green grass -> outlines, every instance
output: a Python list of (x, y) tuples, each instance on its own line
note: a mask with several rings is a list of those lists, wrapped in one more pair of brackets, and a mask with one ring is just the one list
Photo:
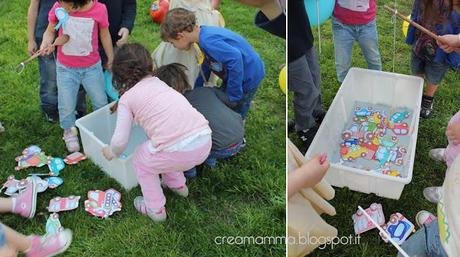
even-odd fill
[[(189, 182), (190, 197), (183, 199), (166, 191), (168, 218), (165, 223), (155, 224), (148, 218), (137, 213), (132, 204), (134, 198), (141, 194), (139, 186), (128, 193), (89, 160), (78, 165), (66, 167), (61, 174), (65, 184), (56, 189), (46, 191), (38, 196), (37, 215), (30, 221), (10, 214), (1, 214), (1, 221), (25, 234), (44, 234), (49, 200), (56, 196), (81, 195), (83, 203), (89, 190), (115, 188), (122, 193), (123, 210), (104, 221), (91, 216), (80, 207), (73, 211), (61, 213), (60, 220), (64, 227), (72, 229), (74, 233), (74, 241), (64, 256), (284, 256), (285, 245), (216, 245), (213, 240), (217, 236), (283, 236), (285, 232), (285, 99), (278, 87), (279, 66), (285, 62), (285, 42), (262, 31), (253, 25), (255, 10), (233, 1), (223, 1), (221, 11), (226, 19), (227, 27), (243, 35), (250, 42), (265, 61), (267, 75), (257, 94), (246, 123), (247, 149), (237, 157), (222, 163), (214, 170), (205, 169), (199, 178)], [(12, 67), (27, 57), (26, 15), (29, 1), (0, 1), (1, 14), (0, 21), (0, 120), (6, 128), (6, 132), (0, 135), (0, 179), (5, 180), (10, 173), (22, 179), (29, 173), (44, 172), (47, 168), (34, 168), (16, 173), (14, 159), (28, 145), (37, 144), (50, 155), (57, 157), (67, 156), (61, 137), (62, 132), (58, 125), (47, 123), (41, 115), (39, 109), (38, 81), (39, 77), (37, 61), (30, 64), (21, 76), (12, 72)], [(129, 42), (141, 42), (152, 52), (160, 41), (158, 25), (152, 23), (148, 15), (149, 5), (146, 1), (138, 1), (138, 12), (134, 30)]]
[[(323, 215), (326, 221), (337, 228), (340, 236), (348, 236), (354, 234), (351, 216), (356, 210), (358, 205), (367, 206), (374, 202), (382, 203), (386, 217), (395, 212), (401, 212), (415, 224), (415, 216), (418, 211), (424, 209), (435, 213), (436, 206), (423, 199), (422, 191), (424, 187), (441, 185), (444, 179), (446, 167), (444, 163), (434, 162), (428, 158), (428, 151), (435, 147), (444, 147), (447, 143), (444, 132), (451, 116), (459, 110), (458, 99), (460, 92), (458, 85), (460, 77), (458, 72), (450, 70), (445, 77), (437, 93), (435, 101), (435, 110), (432, 117), (420, 120), (413, 176), (411, 183), (405, 186), (402, 196), (398, 201), (351, 191), (346, 188), (336, 188), (336, 196), (331, 202), (337, 210), (337, 215), (333, 217)], [(340, 85), (336, 77), (331, 22), (330, 20), (321, 26), (322, 46), (322, 52), (319, 58), (322, 80), (321, 88), (324, 101), (323, 105), (327, 109), (330, 105)], [(332, 250), (328, 247), (324, 250), (317, 249), (311, 256), (396, 256), (397, 250), (392, 246), (383, 242), (379, 237), (376, 229), (362, 234), (360, 245), (345, 245), (339, 246)], [(388, 0), (383, 1), (378, 0), (377, 22), (379, 38), (379, 45), (384, 71), (392, 71), (393, 49), (393, 25), (391, 21), (391, 15), (382, 8), (384, 4), (393, 6), (394, 1)], [(396, 24), (396, 34), (395, 73), (410, 74), (410, 47), (405, 45), (401, 29), (402, 23), (399, 19)], [(356, 43), (353, 52), (353, 66), (367, 68), (366, 62), (357, 44)], [(399, 12), (408, 15), (410, 14), (413, 1), (397, 1), (397, 8)], [(292, 104), (289, 100), (289, 115), (292, 119)], [(300, 145), (295, 136), (291, 134), (290, 138)], [(316, 47), (319, 41), (314, 28)]]

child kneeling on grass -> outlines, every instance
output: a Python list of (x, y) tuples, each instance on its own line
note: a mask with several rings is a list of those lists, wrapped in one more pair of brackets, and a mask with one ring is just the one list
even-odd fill
[(191, 48), (193, 43), (198, 43), (204, 55), (204, 60), (201, 66), (204, 76), (198, 76), (195, 87), (201, 87), (208, 81), (211, 71), (223, 80), (222, 88), (226, 93), (228, 99), (234, 107), (232, 109), (241, 115), (244, 121), (248, 113), (251, 102), (265, 74), (264, 69), (264, 64), (260, 57), (243, 37), (236, 33), (224, 28), (211, 26), (197, 26), (194, 13), (182, 8), (176, 8), (169, 11), (161, 25), (161, 37), (163, 41), (169, 42), (179, 49), (187, 50)]
[[(229, 108), (230, 104), (224, 92), (218, 89), (210, 87), (200, 87), (192, 89), (188, 82), (185, 72), (186, 66), (176, 63), (166, 65), (162, 66), (155, 70), (154, 74), (161, 80), (174, 89), (185, 96), (192, 106), (198, 110), (208, 121), (212, 132), (212, 146), (210, 154), (205, 163), (213, 168), (217, 165), (217, 159), (223, 159), (231, 157), (237, 154), (243, 146), (244, 128), (242, 119), (240, 115)], [(192, 177), (196, 176), (196, 169), (194, 168), (185, 173), (185, 177)]]
[(208, 125), (208, 121), (180, 94), (153, 75), (153, 63), (148, 50), (139, 44), (128, 44), (122, 46), (115, 55), (112, 68), (114, 83), (121, 96), (118, 103), (116, 127), (109, 146), (103, 148), (103, 154), (108, 160), (121, 155), (128, 143), (133, 122), (138, 123), (145, 131), (149, 139), (136, 149), (133, 160), (133, 164), (143, 195), (135, 198), (134, 205), (137, 210), (157, 222), (166, 220), (165, 197), (161, 188), (162, 183), (176, 193), (184, 197), (188, 197), (188, 190), (183, 172), (192, 168), (204, 162), (208, 156), (211, 148), (211, 130)]

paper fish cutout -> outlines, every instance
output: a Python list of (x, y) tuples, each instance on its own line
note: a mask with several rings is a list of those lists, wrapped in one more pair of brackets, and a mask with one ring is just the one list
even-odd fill
[(49, 206), (48, 209), (49, 212), (56, 212), (72, 210), (77, 208), (79, 204), (79, 202), (80, 196), (70, 196), (68, 197), (63, 197), (65, 198), (60, 197), (56, 197), (50, 200)]

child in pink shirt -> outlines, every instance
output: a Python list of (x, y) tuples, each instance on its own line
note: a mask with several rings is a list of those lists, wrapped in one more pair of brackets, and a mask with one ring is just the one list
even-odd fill
[(80, 147), (77, 135), (77, 131), (75, 127), (75, 111), (78, 91), (81, 83), (90, 97), (94, 110), (95, 110), (107, 104), (107, 99), (104, 84), (104, 78), (98, 48), (99, 37), (108, 59), (107, 67), (110, 68), (113, 58), (113, 49), (109, 30), (109, 26), (107, 10), (105, 5), (100, 3), (96, 0), (58, 0), (49, 12), (49, 24), (44, 34), (42, 44), (40, 48), (43, 54), (51, 54), (54, 50), (53, 43), (55, 36), (55, 30), (58, 30), (58, 35), (69, 35), (69, 41), (63, 45), (58, 47), (56, 69), (58, 93), (58, 107), (60, 124), (64, 131), (64, 141), (69, 152), (74, 152), (79, 151)]
[(352, 55), (353, 45), (355, 41), (359, 43), (362, 52), (366, 60), (369, 69), (377, 70), (381, 70), (381, 59), (378, 47), (378, 39), (376, 23), (376, 0), (336, 0), (333, 15), (333, 34), (335, 54), (336, 71), (339, 82), (343, 81), (351, 66), (352, 62)]
[(139, 124), (145, 131), (149, 139), (136, 149), (133, 160), (133, 164), (143, 195), (138, 197), (134, 201), (135, 208), (144, 215), (148, 215), (154, 221), (164, 221), (166, 217), (165, 205), (166, 201), (161, 185), (162, 183), (176, 193), (184, 197), (188, 196), (188, 190), (183, 172), (205, 161), (209, 154), (212, 145), (211, 130), (208, 125), (208, 121), (195, 109), (189, 103), (184, 96), (174, 90), (156, 77), (152, 76), (153, 70), (153, 63), (148, 50), (139, 44), (128, 44), (122, 46), (117, 52), (114, 59), (112, 68), (115, 87), (119, 90), (121, 95), (117, 109), (117, 123), (110, 145), (103, 149), (104, 156), (109, 160), (120, 155), (124, 150), (128, 142), (133, 122)]

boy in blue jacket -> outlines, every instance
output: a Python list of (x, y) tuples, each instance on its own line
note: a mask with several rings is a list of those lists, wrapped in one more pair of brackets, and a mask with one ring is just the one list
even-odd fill
[(236, 33), (224, 28), (209, 26), (197, 26), (195, 16), (192, 12), (182, 8), (175, 8), (168, 12), (161, 26), (161, 36), (162, 40), (173, 44), (177, 49), (189, 50), (193, 43), (198, 43), (204, 56), (204, 60), (201, 66), (202, 71), (202, 75), (198, 77), (194, 87), (200, 87), (206, 84), (211, 72), (215, 74), (223, 80), (223, 89), (232, 105), (232, 109), (240, 114), (245, 119), (249, 110), (250, 104), (264, 76), (264, 64), (260, 57), (243, 37)]

